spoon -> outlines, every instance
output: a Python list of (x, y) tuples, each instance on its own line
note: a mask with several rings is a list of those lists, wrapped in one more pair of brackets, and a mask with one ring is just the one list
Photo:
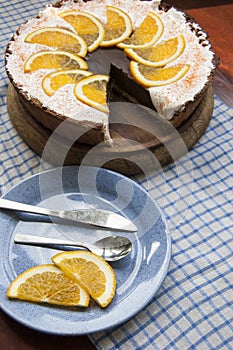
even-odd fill
[(102, 257), (107, 261), (115, 261), (121, 259), (126, 256), (131, 252), (132, 248), (132, 242), (128, 238), (121, 236), (109, 236), (96, 241), (96, 242), (89, 244), (84, 243), (76, 241), (56, 239), (30, 235), (20, 234), (16, 234), (14, 240), (15, 243), (20, 244), (30, 245), (37, 246), (72, 246), (86, 249)]

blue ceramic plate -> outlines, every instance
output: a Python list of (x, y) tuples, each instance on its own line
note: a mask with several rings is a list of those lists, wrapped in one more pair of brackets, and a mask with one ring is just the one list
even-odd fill
[[(107, 170), (90, 167), (74, 167), (55, 168), (33, 176), (20, 183), (5, 194), (4, 198), (23, 202), (34, 205), (42, 205), (59, 209), (75, 209), (89, 207), (93, 207), (111, 210), (119, 213), (131, 219), (137, 226), (138, 232), (134, 233), (124, 232), (119, 233), (130, 238), (133, 243), (133, 249), (130, 255), (119, 261), (112, 263), (117, 279), (117, 291), (112, 303), (105, 309), (101, 309), (93, 301), (87, 309), (73, 308), (63, 308), (7, 299), (6, 292), (11, 281), (26, 269), (36, 265), (51, 262), (51, 258), (58, 250), (14, 244), (14, 236), (16, 232), (61, 238), (63, 237), (91, 242), (99, 238), (114, 233), (107, 230), (103, 230), (81, 225), (69, 225), (62, 223), (52, 222), (47, 218), (30, 214), (6, 211), (0, 211), (0, 254), (1, 258), (0, 273), (0, 306), (12, 318), (29, 327), (47, 333), (63, 335), (81, 335), (104, 330), (119, 325), (133, 317), (149, 303), (159, 288), (167, 273), (171, 252), (171, 241), (164, 218), (159, 208), (145, 190), (133, 181), (119, 174)], [(156, 242), (160, 242), (160, 247), (156, 249)]]

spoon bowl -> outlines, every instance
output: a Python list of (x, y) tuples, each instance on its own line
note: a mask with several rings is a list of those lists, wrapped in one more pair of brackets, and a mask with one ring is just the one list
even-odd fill
[(99, 240), (95, 242), (95, 246), (91, 251), (96, 254), (101, 256), (107, 261), (115, 261), (120, 259), (126, 256), (131, 252), (132, 248), (132, 243), (128, 238), (121, 236), (110, 236)]
[(123, 236), (110, 236), (100, 239), (93, 243), (86, 243), (75, 241), (69, 240), (65, 240), (43, 237), (39, 236), (27, 235), (19, 233), (15, 235), (14, 242), (17, 244), (31, 245), (36, 246), (47, 247), (51, 247), (66, 246), (70, 247), (72, 246), (80, 248), (86, 249), (102, 257), (107, 261), (116, 261), (121, 259), (127, 256), (131, 252), (132, 248), (132, 242), (127, 238)]

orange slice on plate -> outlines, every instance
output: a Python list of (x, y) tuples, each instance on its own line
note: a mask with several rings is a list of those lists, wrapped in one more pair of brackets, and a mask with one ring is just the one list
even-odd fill
[(86, 42), (88, 47), (88, 51), (91, 52), (95, 50), (100, 44), (103, 39), (105, 31), (103, 26), (100, 20), (90, 13), (82, 11), (73, 10), (70, 10), (59, 13), (59, 16), (69, 23), (74, 29), (80, 37), (81, 36)]
[(132, 32), (133, 28), (132, 27), (132, 23), (131, 19), (128, 14), (119, 8), (112, 6), (106, 6), (106, 9), (107, 23), (105, 27), (105, 33), (104, 38), (100, 45), (100, 46), (105, 47), (110, 47), (115, 45), (121, 42), (127, 38), (129, 37)]
[(164, 29), (164, 25), (162, 20), (161, 19), (158, 15), (151, 11), (150, 11), (138, 28), (137, 28), (129, 38), (118, 44), (116, 45), (120, 48), (145, 48), (153, 45), (158, 41), (162, 34)]
[(63, 252), (56, 255), (51, 260), (68, 276), (78, 281), (81, 287), (86, 290), (97, 303), (102, 307), (106, 307), (112, 300), (115, 294), (116, 288), (116, 277), (114, 271), (110, 265), (102, 258), (90, 252), (86, 251), (73, 251), (69, 252)]
[(79, 286), (77, 282), (68, 277), (65, 273), (53, 264), (42, 265), (36, 266), (25, 271), (17, 277), (10, 285), (7, 292), (7, 297), (10, 299), (18, 299), (32, 302), (45, 303), (63, 306), (75, 306), (88, 307), (90, 298), (87, 292), (83, 288)]
[(46, 94), (50, 96), (54, 95), (55, 92), (63, 86), (67, 84), (74, 84), (86, 77), (92, 75), (92, 73), (88, 71), (78, 69), (76, 70), (65, 70), (53, 72), (45, 76), (42, 81), (42, 87)]
[(47, 46), (54, 47), (57, 49), (74, 53), (82, 57), (85, 57), (87, 53), (87, 45), (84, 39), (75, 33), (63, 28), (53, 27), (44, 27), (30, 33), (25, 37), (24, 42), (31, 43), (42, 44)]
[(173, 61), (181, 55), (185, 49), (186, 43), (182, 34), (178, 36), (170, 39), (155, 46), (147, 48), (141, 49), (127, 48), (124, 50), (126, 54), (129, 58), (147, 66), (158, 67), (162, 67)]
[(78, 99), (84, 103), (101, 111), (107, 113), (108, 111), (106, 100), (106, 93), (107, 83), (109, 79), (109, 77), (105, 75), (104, 75), (96, 74), (98, 75), (93, 75), (85, 78), (80, 81), (75, 85), (74, 89), (74, 93), (77, 99)]
[(158, 68), (145, 66), (135, 61), (130, 61), (130, 72), (133, 77), (137, 82), (145, 87), (150, 87), (161, 86), (173, 83), (182, 78), (189, 70), (190, 66), (185, 64), (168, 67)]
[(35, 71), (39, 69), (68, 69), (66, 70), (75, 69), (84, 69), (84, 70), (88, 69), (87, 63), (79, 56), (69, 52), (61, 51), (42, 51), (36, 53), (32, 55), (25, 61), (24, 66), (24, 72), (30, 72)]

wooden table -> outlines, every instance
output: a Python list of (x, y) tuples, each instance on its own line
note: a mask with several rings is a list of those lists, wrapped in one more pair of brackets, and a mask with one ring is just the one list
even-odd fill
[[(221, 63), (215, 81), (214, 86), (216, 94), (227, 104), (233, 107), (233, 67), (232, 63), (233, 51), (233, 39), (231, 34), (233, 30), (233, 2), (225, 0), (180, 0), (168, 1), (167, 2), (187, 10), (208, 33), (213, 44), (217, 56), (221, 58)], [(45, 350), (62, 350), (66, 348), (70, 350), (76, 349), (89, 350), (95, 349), (87, 336), (73, 337), (61, 337), (38, 333), (19, 324), (0, 311), (0, 343), (1, 350), (32, 350), (36, 349)]]
[(171, 3), (187, 10), (188, 13), (191, 14), (209, 35), (216, 54), (220, 59), (220, 65), (215, 78), (214, 85), (215, 93), (220, 97), (223, 102), (232, 107), (233, 107), (233, 53), (233, 38), (232, 34), (233, 24), (233, 0), (172, 0), (167, 3)]

